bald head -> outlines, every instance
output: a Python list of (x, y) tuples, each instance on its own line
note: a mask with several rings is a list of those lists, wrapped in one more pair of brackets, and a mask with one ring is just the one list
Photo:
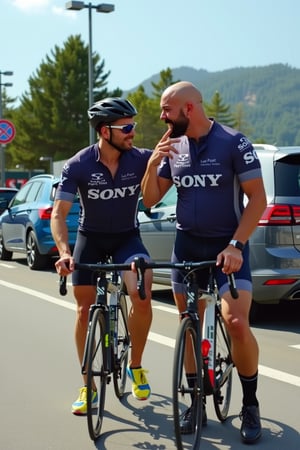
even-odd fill
[(204, 110), (202, 102), (202, 97), (201, 93), (191, 82), (181, 81), (170, 86), (162, 93), (160, 105), (162, 110), (160, 118), (166, 122), (172, 131), (169, 137), (176, 137), (184, 135), (196, 139), (206, 134), (210, 128), (211, 123)]
[(162, 97), (163, 98), (175, 99), (182, 103), (189, 102), (198, 103), (202, 103), (202, 96), (200, 91), (190, 82), (185, 81), (181, 81), (170, 86), (163, 92)]

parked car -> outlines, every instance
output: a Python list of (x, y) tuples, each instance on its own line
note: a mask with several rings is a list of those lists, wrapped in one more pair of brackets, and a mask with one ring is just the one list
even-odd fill
[[(252, 312), (260, 304), (276, 304), (282, 301), (293, 301), (300, 300), (300, 147), (279, 147), (268, 145), (254, 145), (261, 163), (268, 204), (250, 240), (250, 259), (253, 282), (253, 303)], [(176, 201), (176, 190), (173, 185), (160, 202), (150, 209), (144, 208), (140, 200), (138, 219), (140, 223), (141, 236), (154, 261), (166, 261), (170, 260), (175, 235), (176, 215), (175, 207)], [(154, 273), (154, 281), (161, 284), (170, 285), (170, 271), (157, 269)]]
[(0, 187), (0, 216), (2, 213), (7, 207), (12, 198), (13, 198), (18, 191), (18, 189), (16, 188)]
[[(37, 270), (44, 268), (48, 263), (51, 257), (59, 255), (51, 234), (50, 225), (50, 219), (57, 186), (60, 180), (52, 175), (43, 174), (32, 177), (17, 193), (6, 209), (0, 217), (0, 260), (11, 260), (13, 252), (24, 253), (26, 254), (27, 263), (30, 269)], [(78, 198), (73, 204), (67, 220), (69, 234), (70, 246), (74, 246), (77, 231), (79, 211), (80, 207)]]

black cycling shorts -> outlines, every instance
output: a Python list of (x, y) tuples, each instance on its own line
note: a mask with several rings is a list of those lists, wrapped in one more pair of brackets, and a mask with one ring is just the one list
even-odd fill
[[(131, 262), (136, 257), (143, 257), (149, 261), (149, 254), (142, 242), (138, 229), (130, 231), (116, 234), (89, 232), (78, 231), (75, 245), (73, 255), (75, 263), (102, 263), (106, 261), (108, 257), (111, 257), (113, 263), (119, 264)], [(72, 285), (95, 285), (96, 282), (94, 273), (88, 270), (75, 270), (72, 274)]]
[[(215, 260), (219, 252), (225, 249), (232, 237), (208, 238), (204, 238), (193, 235), (185, 231), (177, 230), (175, 242), (172, 257), (172, 262), (193, 261)], [(252, 281), (249, 260), (249, 244), (247, 243), (243, 251), (243, 264), (239, 271), (234, 273), (237, 289), (252, 292)], [(184, 282), (184, 277), (187, 273), (176, 269), (172, 271), (172, 288), (175, 293), (184, 293), (186, 289)], [(229, 289), (227, 277), (222, 271), (220, 267), (216, 267), (215, 272), (215, 276), (219, 292), (221, 296)], [(208, 278), (208, 269), (198, 270), (198, 282), (200, 287), (204, 289), (207, 288)]]

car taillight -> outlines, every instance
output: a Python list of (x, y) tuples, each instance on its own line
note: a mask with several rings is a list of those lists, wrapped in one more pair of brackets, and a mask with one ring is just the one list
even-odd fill
[(52, 207), (47, 207), (49, 208), (40, 208), (39, 211), (39, 215), (40, 219), (45, 220), (49, 219), (51, 218), (51, 214), (53, 209)]
[(279, 205), (268, 205), (259, 221), (258, 226), (277, 225), (291, 225), (300, 224), (300, 206), (292, 205), (283, 205), (277, 204)]
[(270, 279), (264, 282), (263, 284), (269, 286), (287, 285), (293, 284), (298, 281), (298, 279), (292, 278), (286, 278), (282, 279)]

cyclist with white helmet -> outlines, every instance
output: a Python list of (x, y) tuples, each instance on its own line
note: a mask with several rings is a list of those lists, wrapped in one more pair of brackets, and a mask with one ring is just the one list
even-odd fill
[[(51, 230), (59, 252), (59, 258), (55, 265), (58, 274), (64, 276), (72, 273), (73, 292), (77, 305), (77, 312), (75, 326), (75, 340), (80, 364), (83, 356), (87, 327), (89, 306), (95, 302), (95, 281), (91, 276), (91, 272), (82, 270), (74, 270), (74, 263), (97, 263), (111, 257), (114, 263), (126, 263), (132, 261), (137, 255), (149, 260), (149, 255), (140, 238), (137, 216), (137, 205), (141, 183), (151, 151), (132, 147), (136, 124), (133, 119), (137, 112), (134, 106), (127, 100), (119, 98), (107, 98), (96, 103), (88, 109), (88, 117), (90, 124), (98, 133), (99, 141), (81, 150), (68, 160), (64, 166), (54, 205), (51, 220)], [(146, 400), (151, 392), (141, 361), (152, 319), (151, 296), (152, 272), (147, 270), (145, 281), (146, 299), (141, 301), (137, 291), (136, 273), (127, 270), (123, 276), (131, 302), (128, 323), (132, 346), (130, 362), (127, 371), (132, 381), (132, 393), (139, 400)], [(73, 254), (68, 243), (68, 232), (66, 220), (74, 198), (78, 193), (81, 207), (77, 237)], [(72, 413), (79, 415), (85, 414), (87, 409), (86, 400), (86, 385), (80, 389), (79, 398), (72, 404)], [(97, 403), (97, 391), (93, 395), (93, 401)]]

